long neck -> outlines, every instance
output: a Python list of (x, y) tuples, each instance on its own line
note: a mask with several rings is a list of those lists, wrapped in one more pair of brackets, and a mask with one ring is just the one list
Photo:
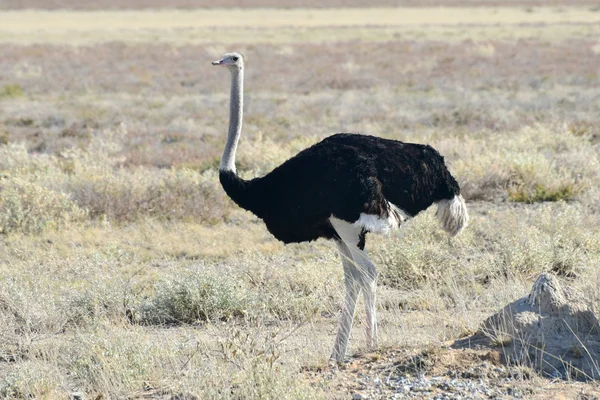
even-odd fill
[(241, 135), (243, 111), (243, 69), (236, 70), (231, 71), (231, 85), (230, 108), (230, 117), (228, 135), (224, 152), (220, 164), (220, 171), (230, 171), (236, 173), (235, 160), (236, 151), (240, 135)]
[(256, 203), (253, 188), (252, 181), (247, 181), (241, 178), (236, 174), (235, 157), (237, 147), (242, 128), (243, 106), (243, 69), (231, 71), (230, 121), (228, 135), (226, 144), (219, 168), (219, 173), (220, 181), (225, 191), (240, 207), (253, 212), (257, 215), (261, 216), (262, 214), (259, 210), (259, 205)]

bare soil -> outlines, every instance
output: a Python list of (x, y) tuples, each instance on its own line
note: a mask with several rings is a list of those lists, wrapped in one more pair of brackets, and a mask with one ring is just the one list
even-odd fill
[(355, 399), (511, 399), (517, 398), (534, 399), (600, 399), (600, 389), (583, 383), (557, 380), (548, 380), (540, 377), (530, 368), (519, 366), (506, 366), (500, 361), (503, 356), (502, 351), (497, 349), (456, 349), (448, 346), (416, 352), (404, 349), (392, 349), (376, 354), (365, 354), (353, 358), (346, 366), (320, 371), (305, 371), (304, 376), (313, 385), (325, 388), (331, 394), (330, 399), (348, 399), (351, 395)]

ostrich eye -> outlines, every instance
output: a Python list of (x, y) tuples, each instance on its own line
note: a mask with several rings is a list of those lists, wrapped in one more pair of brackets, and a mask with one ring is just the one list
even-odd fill
[(238, 57), (237, 56), (233, 56), (235, 57), (232, 57), (232, 60), (235, 61), (233, 62), (238, 61)]

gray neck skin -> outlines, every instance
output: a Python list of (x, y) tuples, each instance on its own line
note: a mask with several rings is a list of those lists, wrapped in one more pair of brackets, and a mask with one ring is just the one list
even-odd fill
[(243, 69), (231, 69), (230, 121), (226, 146), (221, 160), (219, 169), (222, 171), (229, 171), (236, 172), (235, 159), (236, 151), (242, 127), (243, 105)]

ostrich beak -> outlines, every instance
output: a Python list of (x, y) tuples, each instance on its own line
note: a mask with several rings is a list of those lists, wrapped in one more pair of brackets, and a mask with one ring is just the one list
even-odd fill
[(223, 63), (223, 59), (219, 59), (221, 60), (214, 61), (213, 60), (212, 65), (222, 65)]

